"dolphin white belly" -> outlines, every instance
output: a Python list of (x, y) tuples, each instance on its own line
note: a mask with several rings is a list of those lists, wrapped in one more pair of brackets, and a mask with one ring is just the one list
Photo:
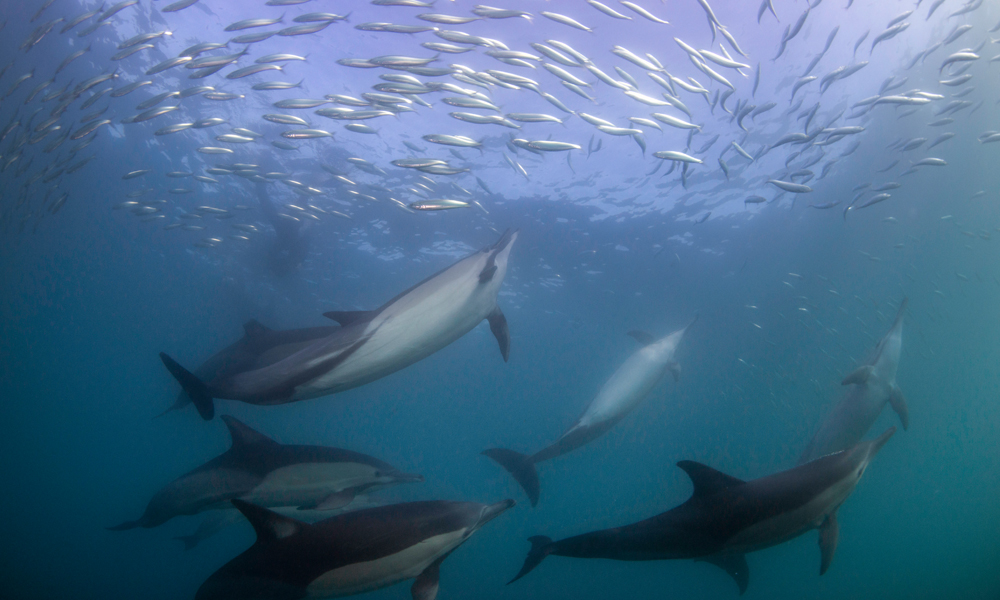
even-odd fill
[(437, 559), (458, 546), (467, 538), (467, 528), (442, 534), (423, 540), (399, 552), (370, 561), (354, 563), (329, 571), (314, 580), (307, 588), (308, 598), (327, 598), (353, 595), (378, 589), (409, 579), (415, 578)]

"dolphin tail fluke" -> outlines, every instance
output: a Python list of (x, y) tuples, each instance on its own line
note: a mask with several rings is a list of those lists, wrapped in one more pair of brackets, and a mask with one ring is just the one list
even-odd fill
[(908, 408), (906, 401), (900, 389), (895, 385), (889, 397), (889, 402), (892, 408), (897, 414), (901, 422), (904, 431), (908, 430), (909, 419)]
[(211, 420), (214, 415), (214, 408), (213, 397), (207, 385), (165, 353), (161, 352), (159, 356), (168, 370), (175, 378), (189, 396), (204, 420)]
[(504, 448), (491, 448), (480, 453), (495, 461), (511, 474), (524, 490), (530, 501), (532, 508), (537, 505), (540, 492), (540, 485), (533, 458), (529, 456)]
[(133, 529), (139, 527), (143, 525), (143, 520), (141, 519), (131, 521), (127, 521), (115, 526), (106, 527), (107, 530), (112, 531), (123, 531)]
[(749, 568), (744, 554), (717, 554), (696, 560), (696, 562), (707, 562), (717, 566), (725, 571), (731, 576), (738, 586), (740, 595), (744, 594), (748, 586), (749, 580)]
[(545, 536), (533, 536), (527, 541), (531, 542), (532, 546), (519, 573), (514, 578), (508, 582), (508, 585), (521, 578), (538, 566), (546, 556), (552, 552), (552, 540)]

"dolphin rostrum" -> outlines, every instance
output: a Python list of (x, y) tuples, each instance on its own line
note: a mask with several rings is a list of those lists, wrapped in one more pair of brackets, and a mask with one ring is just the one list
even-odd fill
[(896, 374), (899, 362), (902, 340), (903, 316), (908, 303), (905, 297), (898, 310), (893, 326), (879, 342), (866, 363), (845, 377), (841, 384), (851, 387), (821, 425), (800, 458), (800, 464), (827, 454), (848, 448), (861, 440), (881, 413), (886, 403), (890, 404), (899, 417), (905, 431), (908, 426), (908, 406), (896, 382)]
[[(244, 335), (241, 339), (215, 353), (192, 372), (199, 380), (206, 381), (229, 378), (241, 372), (254, 370), (277, 362), (301, 350), (312, 342), (331, 335), (340, 328), (335, 325), (285, 330), (273, 330), (252, 319), (243, 325)], [(165, 413), (182, 408), (190, 404), (191, 400), (187, 393), (181, 390), (173, 405), (163, 412)]]
[(360, 453), (331, 447), (279, 444), (230, 416), (224, 414), (223, 419), (232, 435), (232, 445), (229, 450), (199, 467), (174, 480), (155, 494), (139, 519), (108, 528), (117, 531), (141, 527), (149, 528), (158, 526), (176, 516), (193, 515), (206, 510), (231, 507), (229, 500), (242, 499), (266, 506), (289, 506), (304, 509), (333, 510), (342, 508), (353, 502), (357, 494), (401, 483), (423, 481), (422, 476), (403, 473), (387, 463)]
[(513, 499), (490, 505), (467, 502), (428, 501), (399, 504), (356, 511), (333, 517), (310, 525), (243, 501), (234, 500), (233, 504), (244, 514), (257, 533), (256, 543), (212, 574), (198, 590), (195, 600), (290, 600), (302, 598), (327, 598), (357, 594), (386, 587), (408, 579), (416, 578), (411, 590), (414, 600), (435, 600), (439, 586), (439, 568), (444, 559), (483, 525), (514, 505)]
[(366, 384), (404, 368), (438, 351), (464, 335), (485, 319), (499, 343), (504, 361), (509, 357), (510, 338), (506, 319), (497, 304), (496, 299), (507, 269), (508, 256), (518, 233), (507, 230), (497, 242), (461, 260), (398, 295), (379, 308), (371, 311), (329, 312), (324, 315), (340, 323), (341, 327), (329, 336), (318, 340), (286, 358), (260, 368), (203, 382), (163, 352), (161, 360), (191, 398), (203, 418), (211, 419), (214, 414), (213, 398), (228, 399), (263, 405), (283, 404), (333, 394)]
[(749, 583), (749, 570), (744, 554), (780, 544), (818, 527), (821, 554), (820, 575), (829, 569), (839, 538), (837, 510), (855, 488), (873, 457), (895, 431), (894, 426), (876, 439), (772, 475), (746, 482), (691, 460), (677, 463), (691, 478), (694, 490), (690, 499), (675, 508), (640, 522), (610, 529), (596, 531), (556, 541), (543, 536), (529, 538), (532, 546), (521, 570), (511, 582), (521, 578), (536, 567), (548, 555), (633, 561), (688, 559), (709, 562), (725, 570), (736, 582), (742, 595)]
[(644, 345), (624, 362), (604, 385), (579, 418), (556, 442), (529, 456), (504, 448), (487, 449), (481, 453), (494, 460), (507, 470), (521, 486), (529, 498), (532, 506), (536, 506), (539, 498), (540, 486), (535, 464), (560, 456), (578, 448), (603, 435), (637, 407), (668, 371), (673, 373), (675, 380), (679, 379), (680, 367), (674, 357), (678, 346), (688, 328), (696, 321), (697, 316), (688, 325), (658, 340), (646, 332), (633, 330), (628, 334)]

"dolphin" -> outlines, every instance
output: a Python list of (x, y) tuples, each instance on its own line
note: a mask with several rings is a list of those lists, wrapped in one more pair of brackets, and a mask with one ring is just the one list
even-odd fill
[[(209, 358), (192, 373), (201, 381), (228, 378), (238, 373), (256, 369), (272, 364), (297, 352), (315, 340), (332, 335), (340, 326), (334, 325), (286, 330), (273, 330), (252, 319), (243, 324), (244, 335), (241, 339), (217, 352)], [(172, 406), (160, 415), (182, 408), (192, 403), (187, 393), (181, 390)]]
[(258, 538), (252, 546), (211, 575), (198, 590), (195, 600), (290, 600), (302, 598), (329, 598), (356, 594), (383, 588), (408, 579), (417, 578), (411, 589), (414, 600), (434, 600), (438, 591), (440, 565), (446, 557), (482, 526), (514, 505), (510, 499), (491, 505), (467, 502), (430, 501), (405, 503), (356, 511), (333, 517), (310, 525), (237, 499), (232, 501), (254, 528)]
[(498, 342), (505, 362), (509, 356), (510, 337), (506, 319), (497, 304), (496, 299), (507, 269), (508, 256), (518, 233), (507, 230), (498, 241), (426, 279), (372, 311), (329, 312), (324, 315), (343, 326), (329, 336), (318, 340), (286, 358), (257, 369), (204, 381), (185, 369), (165, 353), (160, 354), (161, 360), (191, 398), (202, 417), (207, 420), (214, 415), (213, 398), (231, 399), (259, 405), (283, 404), (333, 394), (369, 383), (423, 359), (460, 338), (485, 319)]
[(899, 417), (904, 430), (908, 428), (908, 406), (895, 380), (901, 351), (903, 318), (908, 301), (905, 297), (899, 307), (893, 326), (880, 341), (865, 364), (844, 378), (841, 385), (852, 386), (823, 422), (801, 456), (799, 463), (805, 463), (818, 457), (850, 447), (862, 439), (878, 417), (886, 403), (890, 404)]
[(744, 554), (785, 542), (817, 528), (821, 553), (820, 575), (824, 574), (830, 566), (839, 538), (837, 510), (855, 488), (873, 457), (895, 432), (894, 426), (878, 438), (779, 473), (746, 482), (691, 460), (677, 463), (690, 477), (694, 488), (691, 498), (673, 509), (637, 523), (583, 534), (557, 541), (541, 535), (529, 538), (532, 546), (521, 570), (510, 582), (516, 581), (534, 569), (548, 555), (633, 561), (692, 559), (718, 565), (734, 579), (742, 596), (749, 582), (749, 570)]
[(529, 456), (505, 448), (490, 448), (481, 453), (494, 460), (509, 472), (525, 491), (533, 507), (537, 505), (540, 492), (540, 486), (535, 464), (560, 456), (578, 448), (603, 435), (638, 406), (649, 393), (662, 379), (669, 370), (677, 381), (681, 368), (674, 358), (678, 346), (689, 327), (696, 321), (697, 316), (688, 325), (658, 340), (648, 333), (636, 330), (627, 333), (643, 346), (625, 361), (604, 385), (577, 420), (556, 442)]
[(158, 526), (176, 516), (193, 515), (206, 510), (230, 507), (228, 500), (243, 499), (267, 506), (291, 506), (303, 509), (334, 510), (348, 506), (358, 494), (401, 483), (423, 481), (423, 476), (404, 473), (384, 462), (360, 453), (330, 447), (280, 444), (252, 429), (231, 416), (225, 415), (221, 417), (229, 429), (233, 444), (228, 451), (176, 479), (154, 494), (140, 518), (107, 528), (116, 531), (141, 527), (150, 528)]

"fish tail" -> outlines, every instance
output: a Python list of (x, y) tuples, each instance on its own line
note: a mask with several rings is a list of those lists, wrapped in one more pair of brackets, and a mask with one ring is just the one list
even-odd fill
[(540, 485), (534, 461), (532, 457), (505, 448), (492, 448), (483, 451), (481, 454), (491, 458), (511, 474), (524, 490), (530, 501), (532, 508), (536, 506), (539, 498), (540, 490)]
[(165, 353), (161, 352), (159, 356), (170, 373), (174, 376), (191, 399), (204, 420), (212, 420), (214, 412), (213, 396), (207, 385)]
[(532, 546), (519, 573), (508, 583), (508, 585), (521, 578), (538, 566), (547, 555), (551, 554), (553, 543), (551, 539), (545, 536), (533, 536), (527, 541), (531, 542)]

